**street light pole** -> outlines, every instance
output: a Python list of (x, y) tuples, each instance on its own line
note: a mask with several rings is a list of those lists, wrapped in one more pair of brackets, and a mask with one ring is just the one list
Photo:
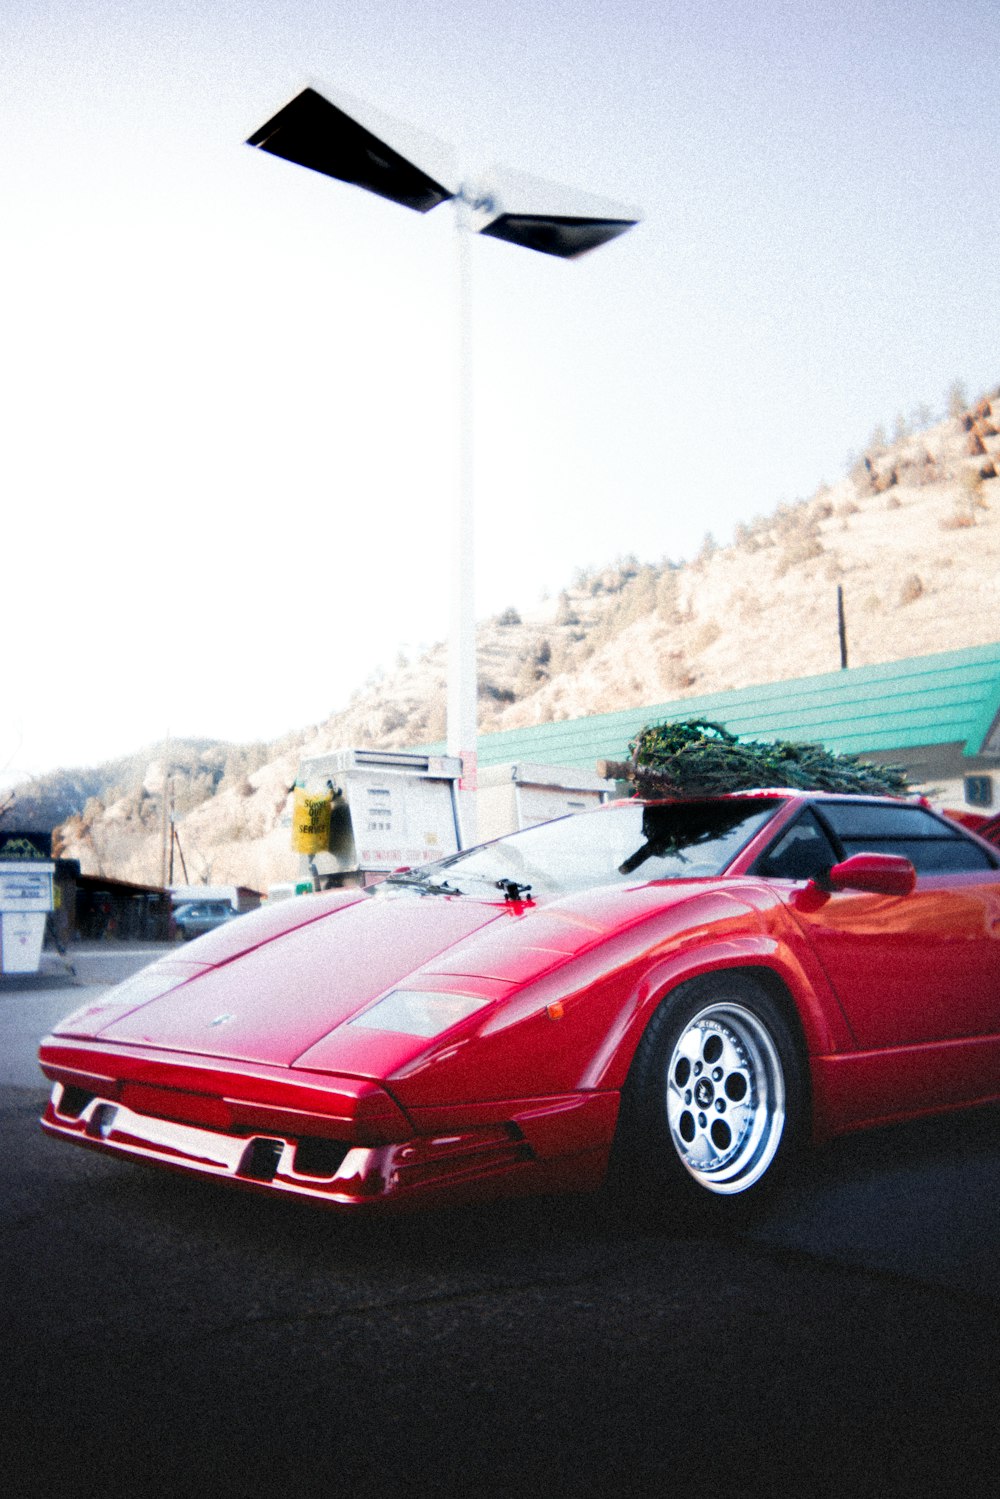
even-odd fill
[(449, 755), (460, 757), (462, 766), (458, 798), (461, 840), (464, 847), (476, 842), (477, 739), (477, 679), (475, 625), (474, 401), (472, 319), (471, 208), (463, 191), (454, 198), (458, 299), (458, 461), (455, 516), (452, 541), (453, 552), (450, 631), (448, 650), (447, 716), (447, 748)]
[(628, 231), (640, 219), (635, 210), (495, 167), (488, 193), (477, 193), (444, 179), (455, 178), (454, 151), (377, 112), (364, 101), (351, 100), (348, 110), (307, 86), (250, 136), (246, 143), (424, 214), (449, 199), (455, 207), (458, 275), (459, 357), (459, 429), (456, 514), (454, 526), (451, 633), (448, 661), (448, 750), (462, 758), (460, 809), (463, 846), (475, 841), (476, 733), (477, 685), (476, 679), (473, 534), (474, 466), (470, 234), (476, 232), (560, 258), (574, 259)]

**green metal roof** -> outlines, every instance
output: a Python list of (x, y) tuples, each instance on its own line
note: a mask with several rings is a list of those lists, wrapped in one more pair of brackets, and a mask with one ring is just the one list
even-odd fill
[[(1000, 643), (638, 707), (626, 710), (483, 735), (477, 745), (480, 766), (522, 761), (593, 770), (596, 759), (626, 759), (629, 741), (648, 723), (705, 719), (719, 723), (738, 736), (754, 739), (817, 742), (833, 751), (860, 754), (930, 745), (960, 743), (966, 755), (978, 755), (1000, 710)], [(443, 745), (425, 747), (441, 753)]]

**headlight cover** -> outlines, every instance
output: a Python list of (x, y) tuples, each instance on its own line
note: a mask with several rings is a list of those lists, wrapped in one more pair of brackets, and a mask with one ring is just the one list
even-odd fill
[(486, 997), (451, 992), (395, 990), (387, 994), (372, 1007), (348, 1022), (351, 1026), (431, 1038), (447, 1030), (490, 1002)]

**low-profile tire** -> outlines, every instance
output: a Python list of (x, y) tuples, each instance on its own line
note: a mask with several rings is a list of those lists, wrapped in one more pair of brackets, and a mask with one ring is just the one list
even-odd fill
[(654, 1207), (665, 1191), (672, 1202), (685, 1201), (723, 1220), (741, 1218), (766, 1198), (789, 1173), (801, 1138), (805, 1098), (805, 1071), (797, 1038), (782, 1008), (760, 981), (745, 972), (721, 972), (693, 980), (669, 994), (654, 1013), (637, 1049), (622, 1098), (621, 1137), (632, 1192), (654, 1194)]

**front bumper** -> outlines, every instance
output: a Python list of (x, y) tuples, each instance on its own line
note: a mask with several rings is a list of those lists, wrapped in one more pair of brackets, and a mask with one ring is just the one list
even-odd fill
[(428, 1111), (412, 1119), (378, 1083), (348, 1078), (290, 1078), (284, 1069), (250, 1068), (237, 1074), (204, 1059), (176, 1058), (49, 1038), (42, 1048), (42, 1066), (55, 1085), (41, 1122), (47, 1134), (111, 1155), (249, 1189), (304, 1198), (345, 1210), (449, 1204), (537, 1192), (588, 1190), (599, 1185), (605, 1174), (618, 1096), (597, 1094)]
[(515, 1125), (370, 1147), (318, 1136), (259, 1132), (236, 1134), (152, 1116), (56, 1082), (41, 1123), (47, 1133), (111, 1154), (208, 1178), (222, 1179), (243, 1187), (308, 1198), (342, 1207), (370, 1207), (404, 1202), (415, 1197), (454, 1196), (456, 1189), (475, 1188), (486, 1180), (518, 1171), (534, 1162), (534, 1153)]

